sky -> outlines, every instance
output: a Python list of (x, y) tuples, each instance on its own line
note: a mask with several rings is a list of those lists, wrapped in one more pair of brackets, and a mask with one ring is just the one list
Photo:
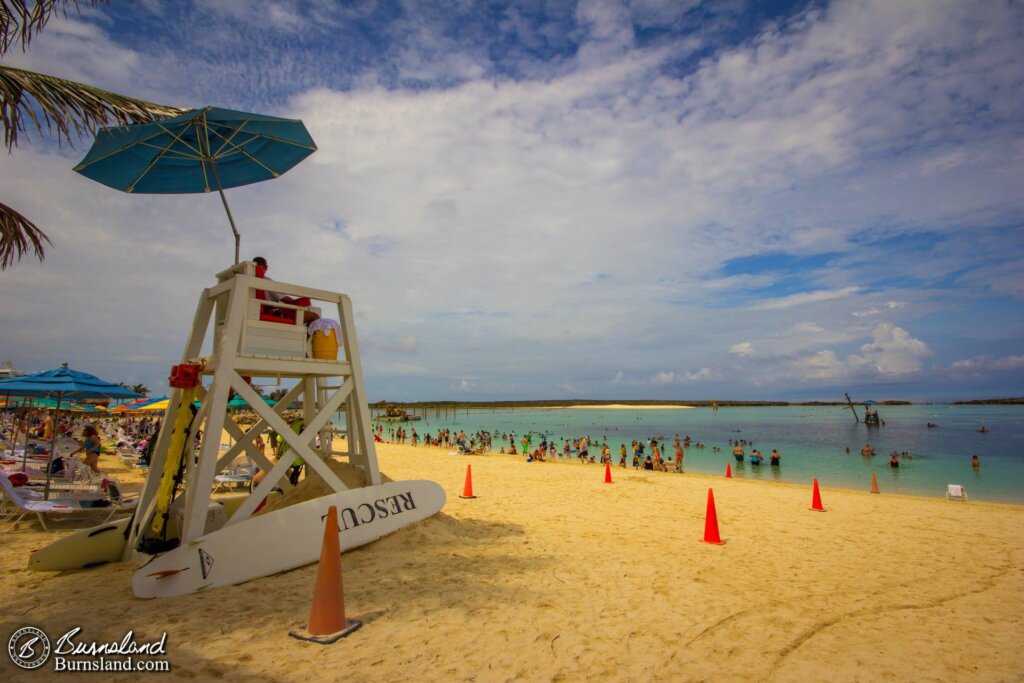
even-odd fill
[[(119, 0), (53, 20), (24, 53), (16, 49), (0, 62), (179, 107), (217, 106), (302, 119), (319, 150), (279, 179), (226, 191), (242, 237), (242, 257), (267, 256), (275, 279), (351, 295), (369, 400), (690, 399), (866, 400), (943, 400), (1024, 396), (1024, 3), (996, 1), (695, 2), (686, 0), (374, 1)], [(169, 368), (180, 360), (199, 296), (233, 260), (233, 239), (217, 195), (127, 195), (73, 173), (92, 139), (64, 146), (32, 134), (0, 162), (0, 199), (36, 222), (54, 241), (43, 264), (28, 257), (0, 274), (0, 358), (25, 371), (52, 369), (65, 360), (76, 369), (166, 394)]]

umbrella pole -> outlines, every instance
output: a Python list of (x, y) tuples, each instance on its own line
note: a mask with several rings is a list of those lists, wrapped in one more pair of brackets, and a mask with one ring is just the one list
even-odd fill
[(228, 217), (235, 241), (235, 257), (234, 264), (238, 265), (240, 256), (240, 235), (236, 227), (235, 223), (220, 182), (216, 169), (216, 163), (211, 161), (210, 166), (219, 194)]
[[(24, 473), (27, 469), (27, 462), (29, 439), (28, 414), (28, 408), (25, 408), (23, 414), (23, 421), (25, 428), (25, 437), (23, 451), (22, 462), (23, 466), (22, 470)], [(33, 402), (31, 398), (29, 400), (29, 405), (31, 406)]]
[(15, 443), (17, 439), (16, 429), (17, 425), (17, 410), (11, 410), (10, 405), (10, 393), (8, 390), (4, 403), (4, 422), (6, 425), (6, 413), (10, 413), (12, 422), (11, 437), (10, 457), (12, 460), (15, 456)]
[(59, 430), (59, 417), (60, 411), (61, 395), (57, 393), (57, 402), (55, 410), (53, 429), (46, 471), (46, 483), (44, 489), (44, 501), (48, 501), (50, 492), (52, 464), (55, 446)]

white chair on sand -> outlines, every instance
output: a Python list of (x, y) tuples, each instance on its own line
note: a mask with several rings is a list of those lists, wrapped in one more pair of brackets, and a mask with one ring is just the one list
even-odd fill
[(70, 519), (72, 515), (100, 516), (104, 522), (133, 505), (126, 500), (124, 506), (117, 501), (102, 507), (86, 507), (91, 501), (67, 499), (55, 500), (41, 500), (41, 494), (23, 487), (15, 487), (8, 476), (0, 475), (0, 496), (3, 500), (3, 505), (0, 511), (0, 519), (10, 523), (9, 532), (26, 516), (36, 515), (43, 529), (48, 530), (45, 515), (51, 515), (51, 521), (55, 519)]
[(963, 485), (955, 484), (951, 484), (947, 486), (946, 498), (949, 500), (956, 500), (967, 501), (967, 496), (965, 487)]

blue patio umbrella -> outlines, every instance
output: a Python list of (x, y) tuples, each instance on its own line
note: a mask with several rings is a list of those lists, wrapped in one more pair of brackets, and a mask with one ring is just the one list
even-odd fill
[(144, 124), (100, 129), (89, 152), (73, 170), (102, 184), (130, 193), (167, 194), (186, 194), (218, 191), (228, 217), (235, 240), (235, 264), (239, 261), (240, 238), (223, 190), (279, 177), (315, 151), (317, 147), (301, 121), (204, 106), (172, 118)]
[(141, 394), (121, 386), (107, 382), (92, 375), (71, 369), (66, 362), (59, 368), (0, 380), (0, 394), (19, 397), (42, 398), (52, 398), (56, 399), (53, 433), (47, 470), (47, 480), (44, 492), (44, 499), (48, 499), (50, 486), (50, 467), (56, 442), (59, 416), (62, 401), (103, 398), (116, 399), (139, 398)]

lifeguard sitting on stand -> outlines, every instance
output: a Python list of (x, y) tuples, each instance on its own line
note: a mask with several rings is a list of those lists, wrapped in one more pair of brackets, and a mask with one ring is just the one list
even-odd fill
[[(259, 319), (266, 322), (278, 322), (286, 324), (294, 324), (296, 320), (296, 309), (283, 308), (269, 305), (262, 305)], [(276, 292), (261, 290), (256, 290), (255, 295), (257, 299), (287, 304), (292, 306), (309, 307), (312, 303), (308, 297), (292, 297), (282, 295)], [(256, 264), (255, 273), (256, 277), (268, 280), (272, 280), (265, 275), (268, 269), (267, 259), (258, 255), (251, 260)], [(319, 318), (318, 314), (311, 310), (303, 310), (304, 324), (308, 325)]]

